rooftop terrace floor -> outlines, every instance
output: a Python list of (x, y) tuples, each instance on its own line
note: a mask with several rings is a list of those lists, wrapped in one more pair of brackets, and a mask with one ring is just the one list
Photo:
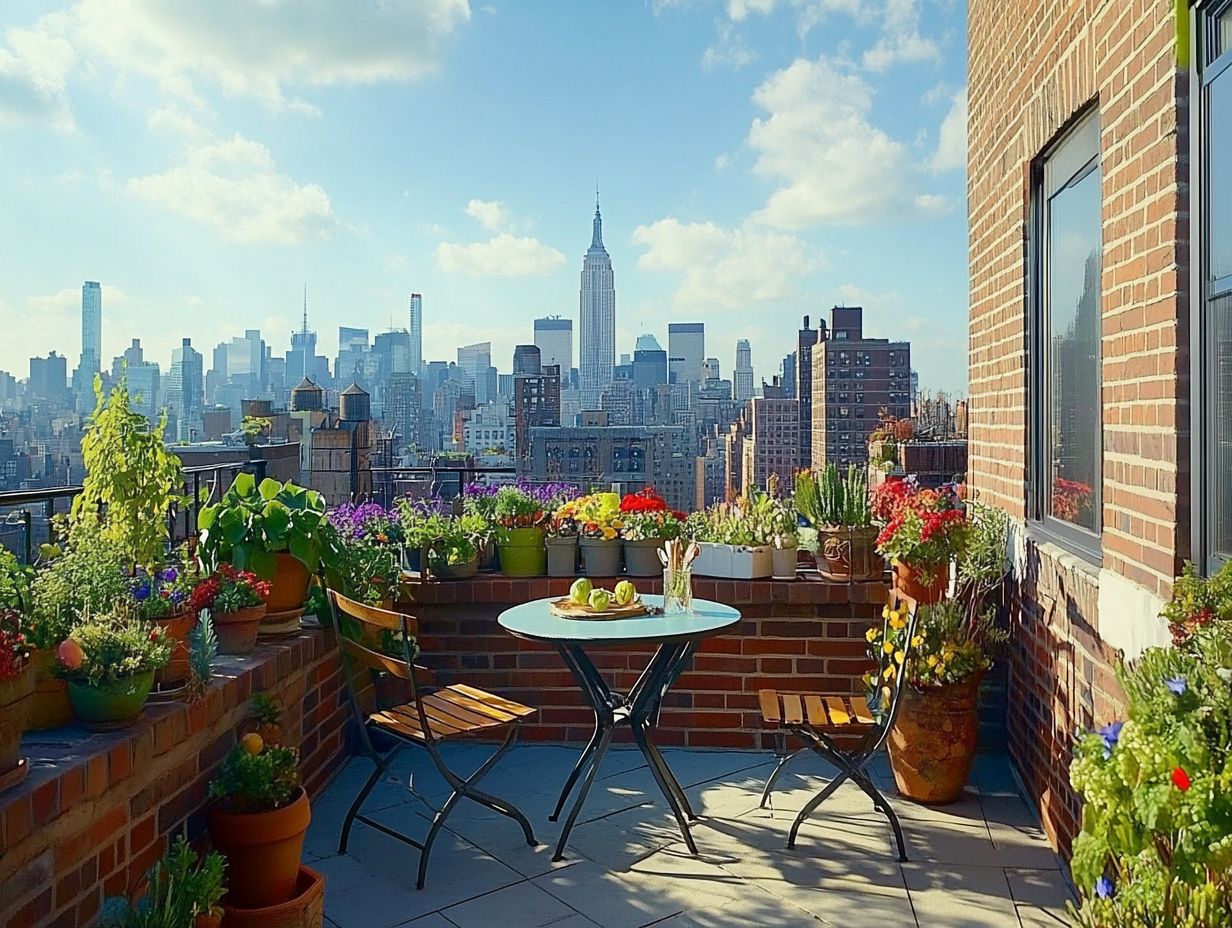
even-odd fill
[[(895, 861), (889, 827), (858, 788), (844, 784), (804, 827), (796, 851), (786, 850), (786, 835), (795, 813), (830, 774), (818, 760), (800, 758), (780, 782), (772, 811), (757, 808), (761, 789), (774, 763), (767, 752), (663, 750), (701, 819), (693, 828), (701, 857), (691, 858), (639, 752), (612, 749), (572, 835), (566, 861), (551, 864), (552, 847), (528, 848), (516, 823), (468, 801), (456, 808), (433, 853), (425, 891), (413, 888), (417, 851), (357, 822), (347, 856), (335, 854), (340, 824), (355, 793), (372, 769), (366, 759), (353, 758), (315, 804), (304, 859), (327, 876), (326, 923), (347, 928), (405, 925), (417, 928), (604, 928), (834, 925), (936, 928), (1051, 928), (1068, 924), (1063, 911), (1071, 892), (1060, 864), (1015, 788), (1003, 756), (980, 755), (964, 800), (945, 808), (925, 808), (897, 798), (883, 758), (874, 773), (897, 810), (907, 836), (909, 863)], [(546, 821), (578, 748), (521, 745), (512, 750), (484, 780), (481, 788), (517, 804), (529, 817), (540, 842), (555, 842), (560, 825)], [(374, 818), (420, 839), (427, 832), (431, 811), (406, 785), (436, 805), (449, 793), (424, 750), (408, 749), (397, 759), (396, 778), (378, 784), (364, 809)], [(464, 744), (445, 749), (460, 774), (474, 769), (492, 750), (486, 745)]]

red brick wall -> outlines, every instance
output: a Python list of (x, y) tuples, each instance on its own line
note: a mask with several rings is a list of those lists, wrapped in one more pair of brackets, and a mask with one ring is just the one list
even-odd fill
[[(867, 668), (865, 633), (873, 620), (879, 621), (887, 590), (883, 583), (835, 584), (805, 579), (794, 581), (719, 581), (696, 578), (694, 596), (730, 604), (741, 611), (745, 620), (727, 635), (705, 641), (665, 702), (656, 739), (660, 744), (697, 747), (772, 748), (772, 734), (762, 731), (756, 696), (759, 688), (862, 692), (861, 675)], [(402, 606), (420, 619), (421, 662), (433, 670), (437, 683), (464, 682), (505, 695), (541, 709), (536, 718), (522, 729), (525, 740), (585, 742), (593, 729), (593, 717), (569, 671), (553, 649), (511, 637), (496, 623), (499, 613), (513, 604), (567, 593), (570, 579), (522, 580), (482, 576), (474, 580), (410, 586), (413, 601)], [(625, 692), (646, 664), (652, 649), (601, 649), (589, 652), (611, 686)], [(659, 592), (661, 580), (636, 581), (643, 592)]]
[(204, 833), (207, 785), (220, 761), (235, 742), (252, 692), (267, 691), (283, 703), (289, 742), (300, 746), (303, 778), (310, 795), (319, 791), (336, 770), (346, 750), (346, 710), (340, 664), (321, 632), (306, 632), (288, 641), (263, 645), (247, 658), (220, 658), (217, 677), (202, 702), (148, 705), (138, 725), (120, 732), (93, 735), (75, 727), (27, 735), (22, 750), (32, 763), (31, 774), (21, 786), (0, 794), (0, 922), (8, 928), (36, 926), (84, 926), (92, 923), (105, 896), (122, 894), (140, 885), (147, 869), (164, 852), (168, 839), (186, 828), (191, 839)]
[[(1102, 275), (1103, 577), (1131, 581), (1144, 599), (1167, 596), (1187, 549), (1186, 293), (1188, 251), (1185, 75), (1176, 68), (1172, 4), (1157, 0), (969, 0), (969, 39), (970, 481), (985, 501), (1000, 505), (1021, 520), (1026, 514), (1028, 442), (1026, 252), (1032, 162), (1081, 110), (1096, 101), (1100, 112), (1104, 250)], [(1012, 752), (1045, 813), (1045, 824), (1059, 846), (1066, 849), (1075, 828), (1076, 804), (1066, 782), (1072, 729), (1108, 721), (1120, 712), (1104, 638), (1117, 637), (1118, 609), (1099, 616), (1100, 572), (1075, 566), (1051, 547), (1038, 544), (1027, 531), (1019, 579), (1010, 690)]]

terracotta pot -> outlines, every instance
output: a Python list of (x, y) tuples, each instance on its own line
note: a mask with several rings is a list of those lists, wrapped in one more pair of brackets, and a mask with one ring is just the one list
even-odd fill
[(228, 901), (239, 908), (255, 909), (281, 905), (296, 898), (303, 842), (311, 817), (307, 795), (301, 786), (293, 802), (274, 811), (246, 814), (228, 811), (221, 803), (211, 806), (209, 813), (209, 830), (214, 846), (227, 857)]
[(310, 574), (304, 564), (287, 552), (275, 553), (276, 569), (267, 603), (268, 611), (272, 613), (282, 613), (302, 607), (306, 599), (310, 580)]
[(659, 538), (639, 541), (623, 540), (625, 568), (627, 574), (636, 577), (656, 577), (661, 575), (663, 571), (663, 565), (658, 556), (658, 552), (663, 545), (663, 541)]
[(875, 541), (880, 531), (875, 527), (820, 526), (818, 530), (817, 570), (828, 579), (842, 582), (880, 579), (885, 571), (885, 559), (875, 551)]
[(26, 727), (28, 731), (39, 731), (71, 724), (74, 718), (66, 681), (53, 675), (57, 662), (54, 648), (32, 650), (31, 664), (34, 669), (34, 693)]
[(978, 740), (980, 674), (962, 683), (920, 691), (907, 685), (901, 696), (902, 703), (888, 738), (889, 756), (898, 791), (905, 797), (925, 804), (947, 804), (961, 798), (972, 765)]
[(193, 928), (221, 928), (222, 924), (222, 915), (211, 913), (197, 915), (194, 920)]
[(27, 722), (32, 703), (35, 683), (35, 670), (28, 663), (14, 678), (0, 681), (0, 774), (6, 773), (16, 767), (20, 759), (21, 741)]
[(177, 614), (151, 620), (154, 625), (162, 629), (173, 643), (172, 654), (169, 663), (155, 672), (155, 683), (162, 687), (170, 687), (181, 684), (189, 678), (190, 647), (187, 639), (198, 623), (195, 611), (189, 610)]
[(915, 600), (918, 604), (926, 605), (939, 603), (944, 599), (948, 585), (948, 568), (944, 566), (928, 570), (923, 570), (901, 561), (894, 561), (894, 588)]
[(322, 928), (324, 921), (324, 898), (325, 876), (306, 866), (300, 866), (294, 899), (265, 908), (241, 908), (226, 904), (223, 924), (224, 928)]
[(242, 609), (232, 613), (213, 615), (214, 628), (219, 644), (219, 654), (246, 654), (253, 650), (256, 644), (261, 621), (267, 610), (267, 606), (260, 605)]

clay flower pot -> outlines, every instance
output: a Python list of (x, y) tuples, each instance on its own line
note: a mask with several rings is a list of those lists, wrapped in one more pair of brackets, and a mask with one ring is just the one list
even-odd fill
[(874, 548), (879, 531), (875, 526), (864, 527), (828, 526), (818, 528), (817, 569), (825, 578), (841, 582), (880, 579), (885, 571), (885, 560)]
[(225, 905), (225, 925), (229, 928), (321, 928), (324, 922), (324, 893), (325, 879), (322, 874), (306, 866), (300, 866), (294, 897), (285, 902), (264, 908), (243, 908), (232, 905)]
[(155, 683), (165, 688), (177, 686), (188, 679), (189, 669), (190, 647), (188, 641), (189, 636), (198, 623), (195, 611), (187, 610), (176, 614), (151, 620), (152, 624), (162, 629), (173, 645), (171, 657), (167, 665), (155, 671)]
[(894, 588), (915, 600), (918, 604), (929, 605), (941, 602), (945, 597), (949, 578), (947, 566), (928, 569), (922, 569), (896, 559), (894, 563), (893, 578)]
[(231, 908), (256, 909), (279, 906), (296, 898), (300, 872), (300, 859), (305, 836), (311, 817), (307, 793), (300, 787), (292, 803), (273, 811), (254, 813), (231, 812), (218, 803), (209, 809), (209, 832), (215, 847), (227, 857), (228, 908), (227, 923), (231, 926)]
[(15, 677), (0, 682), (0, 775), (7, 773), (17, 766), (20, 759), (21, 740), (26, 727), (32, 703), (35, 683), (35, 670), (28, 664)]
[(901, 697), (902, 702), (888, 739), (889, 756), (898, 791), (906, 798), (925, 804), (946, 804), (961, 798), (974, 758), (979, 732), (979, 692), (981, 675), (977, 674), (964, 682), (921, 691), (906, 685)]
[(69, 699), (67, 683), (53, 674), (58, 663), (54, 647), (32, 650), (31, 663), (34, 670), (34, 692), (26, 728), (30, 731), (39, 731), (71, 724), (73, 720), (73, 709)]
[(256, 644), (261, 621), (267, 612), (266, 604), (244, 608), (232, 613), (213, 615), (214, 628), (219, 644), (219, 654), (246, 654), (253, 650)]
[(150, 670), (142, 673), (97, 685), (69, 681), (68, 686), (69, 697), (75, 717), (87, 727), (96, 730), (113, 730), (129, 726), (138, 719), (153, 687), (155, 671)]
[(267, 602), (267, 608), (270, 613), (283, 613), (302, 608), (307, 597), (310, 575), (305, 565), (291, 554), (286, 552), (275, 553), (276, 565), (275, 574), (271, 581), (270, 593)]

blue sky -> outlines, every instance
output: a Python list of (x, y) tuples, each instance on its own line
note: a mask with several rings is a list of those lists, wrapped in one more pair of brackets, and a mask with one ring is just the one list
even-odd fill
[(965, 4), (956, 0), (634, 0), (565, 3), (546, 0), (285, 0), (255, 4), (242, 0), (81, 0), (75, 3), (7, 2), (0, 14), (0, 314), (0, 368), (25, 377), (29, 357), (55, 348), (77, 361), (81, 280), (98, 279), (104, 287), (104, 356), (116, 355), (136, 336), (163, 367), (186, 335), (207, 356), (215, 343), (254, 326), (281, 353), (299, 320), (302, 286), (308, 284), (310, 319), (327, 356), (336, 352), (338, 325), (405, 326), (409, 292), (424, 294), (425, 356), (452, 359), (455, 345), (489, 339), (503, 371), (539, 314), (577, 316), (579, 273), (589, 238), (596, 179), (616, 278), (618, 353), (646, 330), (665, 343), (668, 320), (707, 324), (707, 351), (731, 372), (736, 338), (750, 338), (758, 379), (774, 374), (805, 312), (816, 318), (837, 302), (865, 305), (867, 334), (911, 338), (924, 387), (964, 390), (966, 369)]

